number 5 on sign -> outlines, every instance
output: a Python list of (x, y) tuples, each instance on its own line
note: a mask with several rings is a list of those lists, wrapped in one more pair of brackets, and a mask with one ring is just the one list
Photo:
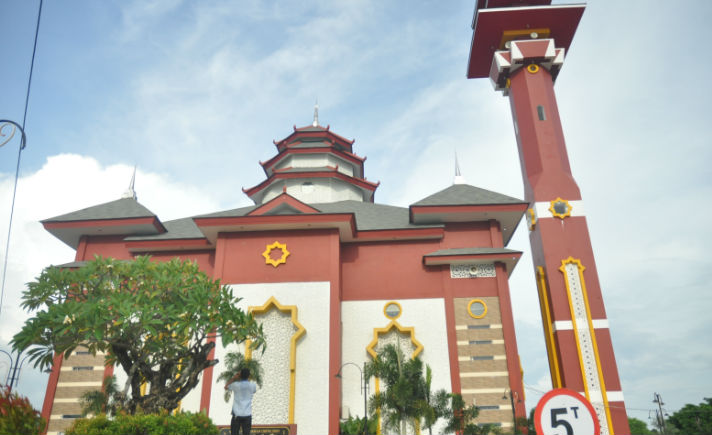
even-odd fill
[(600, 435), (600, 426), (595, 412), (589, 401), (581, 395), (573, 391), (561, 388), (550, 391), (541, 398), (536, 408), (534, 420), (537, 434), (548, 435)]

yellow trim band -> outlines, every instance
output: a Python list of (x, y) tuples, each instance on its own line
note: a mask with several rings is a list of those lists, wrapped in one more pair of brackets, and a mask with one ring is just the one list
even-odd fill
[(562, 388), (562, 383), (559, 365), (556, 342), (553, 331), (552, 322), (552, 315), (547, 292), (546, 273), (543, 267), (537, 265), (537, 284), (540, 301), (540, 306), (542, 313), (542, 318), (544, 325), (544, 330), (548, 355), (553, 388)]
[(613, 426), (606, 391), (598, 348), (593, 325), (583, 272), (585, 269), (580, 260), (570, 257), (561, 261), (562, 265), (559, 269), (564, 275), (571, 313), (573, 328), (582, 374), (582, 379), (586, 394), (586, 398), (590, 400), (590, 397), (583, 363), (582, 352), (578, 338), (577, 327), (570, 289), (566, 271), (566, 264), (574, 264), (577, 266), (586, 312), (587, 321), (591, 337), (592, 343), (597, 369), (606, 418), (610, 435), (614, 435)]

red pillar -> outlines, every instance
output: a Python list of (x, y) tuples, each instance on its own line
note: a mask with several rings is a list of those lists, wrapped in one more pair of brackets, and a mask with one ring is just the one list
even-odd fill
[(509, 50), (496, 52), (491, 76), (495, 82), (504, 83), (504, 91), (510, 98), (525, 188), (525, 198), (530, 204), (530, 239), (535, 269), (540, 275), (541, 296), (548, 299), (542, 302), (542, 310), (546, 312), (544, 329), (551, 331), (550, 354), (553, 383), (584, 394), (592, 404), (599, 417), (602, 434), (629, 433), (626, 413), (605, 310), (579, 189), (571, 172), (553, 86), (555, 73), (563, 60), (563, 50), (553, 48), (554, 40), (511, 41)]

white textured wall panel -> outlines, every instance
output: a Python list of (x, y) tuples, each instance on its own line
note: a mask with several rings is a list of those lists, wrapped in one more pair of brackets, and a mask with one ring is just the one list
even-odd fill
[[(329, 333), (329, 300), (330, 284), (326, 282), (311, 282), (309, 283), (285, 283), (232, 285), (235, 295), (244, 299), (238, 305), (245, 310), (250, 306), (263, 306), (273, 295), (281, 305), (296, 305), (298, 309), (298, 319), (307, 332), (297, 344), (296, 367), (295, 422), (298, 426), (299, 433), (312, 433), (316, 434), (328, 432), (328, 393), (329, 351), (328, 347)], [(269, 402), (280, 402), (284, 400), (282, 396), (276, 397), (269, 391), (284, 391), (282, 387), (286, 380), (271, 379), (265, 375), (265, 387), (258, 390), (254, 397), (253, 424), (278, 423), (286, 423), (286, 421), (275, 421), (276, 416), (260, 414), (271, 408)], [(232, 402), (226, 403), (223, 398), (223, 385), (214, 383), (211, 395), (210, 416), (217, 425), (229, 425)], [(216, 351), (216, 357), (221, 361), (215, 366), (214, 379), (224, 370), (224, 357), (226, 350), (219, 342)], [(289, 352), (284, 352), (282, 361), (275, 361), (275, 366), (289, 362)], [(267, 386), (271, 382), (281, 384), (278, 390)], [(285, 387), (288, 391), (289, 383), (287, 378)], [(237, 345), (228, 350), (238, 349)]]
[[(415, 327), (415, 337), (425, 347), (420, 355), (425, 364), (429, 364), (433, 371), (432, 392), (442, 389), (451, 392), (451, 380), (450, 376), (444, 301), (443, 299), (408, 299), (404, 300), (396, 300), (402, 307), (402, 315), (396, 320), (404, 327)], [(376, 301), (352, 301), (342, 302), (342, 363), (352, 362), (362, 367), (364, 362), (372, 360), (365, 349), (372, 340), (374, 328), (382, 328), (388, 325), (390, 321), (383, 313), (384, 307), (389, 300), (378, 300)], [(342, 417), (347, 418), (349, 413), (354, 416), (363, 417), (364, 402), (360, 387), (360, 373), (355, 367), (347, 366), (342, 369)], [(369, 388), (369, 396), (374, 393), (375, 383), (371, 380)], [(434, 427), (433, 433), (441, 433), (440, 426)]]

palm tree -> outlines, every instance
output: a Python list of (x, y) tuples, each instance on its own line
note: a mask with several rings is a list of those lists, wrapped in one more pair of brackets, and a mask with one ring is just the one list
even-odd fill
[(370, 412), (374, 413), (379, 410), (385, 428), (395, 430), (402, 434), (406, 433), (406, 423), (411, 422), (415, 427), (422, 417), (425, 399), (423, 383), (423, 362), (418, 358), (405, 359), (402, 351), (393, 344), (389, 344), (379, 351), (375, 359), (365, 365), (364, 375), (367, 380), (374, 376), (381, 380), (381, 391), (377, 392), (371, 397)]
[[(250, 378), (261, 387), (263, 382), (263, 370), (259, 361), (252, 359), (246, 359), (242, 353), (238, 351), (226, 353), (225, 361), (226, 369), (217, 378), (218, 381), (227, 382), (240, 372), (244, 368), (250, 369)], [(231, 391), (227, 389), (224, 394), (224, 398), (225, 402), (230, 401)]]
[(102, 413), (109, 415), (115, 415), (120, 408), (124, 406), (124, 397), (117, 385), (115, 376), (111, 375), (103, 380), (103, 388), (99, 390), (88, 391), (82, 394), (80, 398), (80, 403), (82, 407), (82, 416), (85, 417), (90, 414), (95, 415)]
[(423, 399), (421, 403), (421, 413), (424, 423), (424, 427), (428, 428), (429, 434), (432, 435), (432, 428), (439, 418), (448, 417), (448, 403), (450, 399), (449, 393), (443, 389), (439, 390), (434, 393), (431, 391), (432, 377), (432, 370), (430, 366), (426, 364), (426, 368), (425, 375), (420, 384), (423, 390)]

